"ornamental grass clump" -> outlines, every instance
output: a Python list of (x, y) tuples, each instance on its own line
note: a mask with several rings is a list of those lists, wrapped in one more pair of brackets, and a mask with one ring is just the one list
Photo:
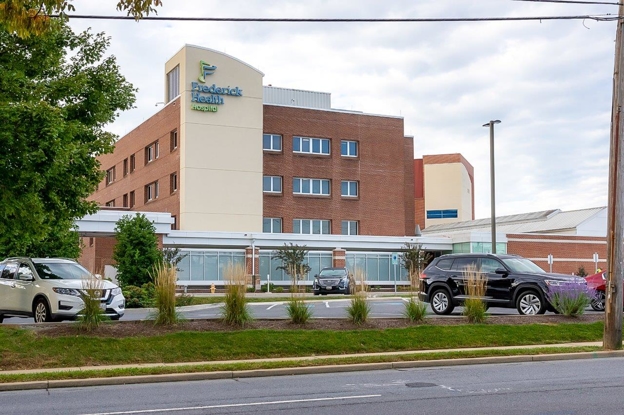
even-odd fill
[(366, 323), (371, 310), (371, 308), (366, 299), (368, 289), (363, 272), (356, 269), (354, 272), (355, 285), (354, 286), (355, 291), (353, 297), (350, 301), (350, 305), (346, 309), (349, 319), (353, 324), (360, 325)]
[(289, 273), (292, 277), (290, 295), (290, 299), (286, 307), (287, 312), (292, 323), (299, 324), (305, 324), (312, 316), (312, 312), (304, 302), (305, 290), (302, 290), (298, 282), (300, 280), (304, 277), (307, 272), (307, 268), (302, 264), (291, 264)]
[(546, 295), (549, 302), (555, 309), (559, 313), (569, 317), (577, 317), (583, 314), (585, 310), (597, 296), (596, 291), (589, 288), (584, 280), (577, 282), (565, 282), (558, 285), (550, 285), (549, 290)]
[(155, 266), (151, 274), (154, 284), (154, 301), (156, 309), (156, 313), (154, 321), (156, 325), (172, 325), (177, 323), (180, 319), (179, 315), (176, 310), (176, 292), (177, 272), (175, 267), (169, 263), (165, 262), (161, 262)]
[(80, 314), (78, 326), (80, 330), (91, 331), (97, 328), (101, 323), (107, 319), (101, 306), (101, 299), (104, 293), (104, 284), (102, 280), (90, 276), (82, 278), (80, 296), (84, 304), (84, 306)]
[(224, 272), (226, 285), (226, 292), (222, 309), (222, 317), (225, 322), (230, 325), (242, 327), (246, 324), (252, 321), (252, 317), (250, 313), (246, 298), (246, 278), (244, 265), (238, 264), (231, 264), (226, 267)]
[(418, 299), (418, 294), (421, 290), (421, 282), (419, 272), (415, 271), (411, 266), (408, 271), (409, 273), (410, 284), (409, 291), (409, 300), (404, 303), (404, 311), (403, 313), (404, 317), (412, 323), (423, 322), (427, 312), (427, 305)]
[(482, 323), (486, 321), (487, 317), (487, 305), (483, 298), (485, 297), (487, 282), (487, 278), (486, 274), (479, 271), (473, 266), (469, 266), (464, 272), (464, 278), (465, 293), (468, 298), (464, 301), (463, 308), (463, 314), (467, 317), (469, 322), (474, 323)]

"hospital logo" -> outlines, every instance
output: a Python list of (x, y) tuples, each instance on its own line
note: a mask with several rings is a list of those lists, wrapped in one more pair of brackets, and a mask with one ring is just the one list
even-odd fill
[(200, 75), (198, 79), (200, 82), (205, 83), (205, 77), (214, 73), (217, 68), (217, 66), (211, 65), (208, 63), (202, 60), (201, 62), (200, 60)]

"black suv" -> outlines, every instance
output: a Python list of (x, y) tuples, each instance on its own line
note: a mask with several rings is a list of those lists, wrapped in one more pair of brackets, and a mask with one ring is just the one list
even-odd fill
[(332, 294), (332, 293), (349, 295), (351, 291), (351, 287), (353, 286), (352, 278), (347, 269), (343, 267), (328, 267), (322, 269), (320, 273), (316, 275), (312, 286), (314, 295), (324, 294)]
[(546, 310), (554, 311), (552, 305), (548, 303), (546, 294), (551, 286), (569, 283), (583, 283), (583, 279), (568, 275), (547, 273), (530, 260), (516, 255), (500, 254), (451, 254), (440, 256), (432, 261), (421, 274), (421, 291), (419, 295), (421, 300), (430, 303), (434, 313), (442, 315), (451, 313), (455, 306), (460, 306), (467, 297), (465, 290), (464, 274), (467, 269), (475, 269), (482, 273), (486, 273), (487, 281), (485, 301), (487, 306), (512, 308), (516, 307), (520, 314), (543, 314)]

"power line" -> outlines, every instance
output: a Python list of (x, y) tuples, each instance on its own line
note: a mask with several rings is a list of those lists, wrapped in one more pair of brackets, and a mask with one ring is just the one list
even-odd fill
[[(172, 17), (150, 16), (143, 17), (138, 20), (171, 21), (203, 21), (226, 22), (276, 22), (289, 23), (293, 22), (302, 23), (358, 23), (362, 22), (371, 23), (386, 23), (390, 22), (407, 23), (414, 22), (418, 23), (439, 22), (478, 22), (501, 21), (532, 21), (565, 20), (584, 20), (607, 21), (618, 20), (618, 16), (609, 13), (601, 15), (581, 15), (559, 16), (514, 17), (454, 18), (363, 18), (359, 19), (355, 18), (256, 18), (204, 17)], [(62, 16), (72, 19), (115, 20), (136, 20), (133, 16), (73, 15), (66, 14)], [(61, 17), (58, 15), (52, 15), (49, 17)]]
[(530, 2), (553, 3), (576, 4), (581, 4), (586, 5), (590, 4), (599, 5), (623, 5), (623, 3), (604, 2), (592, 1), (569, 0), (511, 0), (513, 1), (526, 2)]

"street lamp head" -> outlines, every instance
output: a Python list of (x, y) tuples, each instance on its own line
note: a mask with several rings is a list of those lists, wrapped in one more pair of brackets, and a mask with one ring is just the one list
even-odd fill
[(493, 120), (483, 125), (483, 127), (489, 127), (490, 125), (502, 123), (501, 122), (500, 120)]

